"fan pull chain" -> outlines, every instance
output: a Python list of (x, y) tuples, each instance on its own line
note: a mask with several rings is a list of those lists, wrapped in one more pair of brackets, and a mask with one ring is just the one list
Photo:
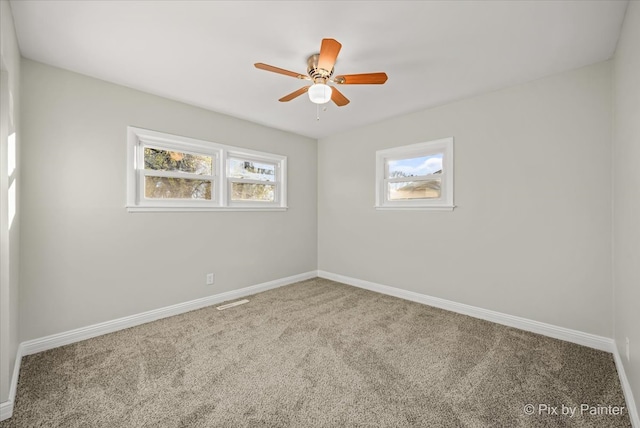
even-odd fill
[[(320, 104), (316, 104), (317, 111), (316, 114), (316, 120), (319, 121), (320, 119)], [(327, 110), (326, 103), (322, 109), (323, 112), (326, 112)]]

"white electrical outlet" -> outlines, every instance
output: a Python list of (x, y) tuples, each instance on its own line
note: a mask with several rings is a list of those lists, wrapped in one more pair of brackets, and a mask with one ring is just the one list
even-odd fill
[(630, 362), (630, 341), (628, 337), (626, 337), (626, 356), (627, 362)]
[(206, 276), (206, 284), (209, 285), (213, 285), (215, 280), (214, 273), (208, 273)]

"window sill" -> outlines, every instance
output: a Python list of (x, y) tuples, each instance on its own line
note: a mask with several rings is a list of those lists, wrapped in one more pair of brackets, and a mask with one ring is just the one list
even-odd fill
[(456, 208), (455, 204), (450, 206), (375, 206), (375, 210), (398, 210), (402, 211), (409, 210), (434, 211), (452, 211)]
[(150, 207), (128, 206), (126, 210), (130, 213), (143, 212), (204, 212), (247, 211), (258, 211), (262, 212), (267, 211), (287, 211), (288, 207), (272, 207), (274, 206), (266, 207)]

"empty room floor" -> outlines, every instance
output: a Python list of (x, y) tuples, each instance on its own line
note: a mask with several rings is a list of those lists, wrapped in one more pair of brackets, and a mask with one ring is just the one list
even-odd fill
[(22, 363), (13, 418), (0, 423), (0, 427), (152, 427), (486, 427), (630, 427), (626, 409), (619, 416), (610, 412), (625, 405), (612, 354), (331, 281), (317, 278), (250, 296), (249, 303), (221, 311), (208, 307), (25, 357)]

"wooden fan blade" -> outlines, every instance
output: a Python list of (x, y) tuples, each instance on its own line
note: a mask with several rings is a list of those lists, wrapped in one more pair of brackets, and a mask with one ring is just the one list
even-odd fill
[(338, 84), (383, 84), (387, 81), (388, 77), (383, 71), (378, 73), (369, 73), (346, 75), (337, 76), (332, 80)]
[(323, 39), (318, 60), (318, 68), (331, 72), (335, 64), (337, 57), (342, 45), (337, 41), (333, 39)]
[(280, 102), (287, 102), (307, 92), (310, 86), (305, 86), (279, 99)]
[(332, 86), (332, 93), (331, 98), (334, 103), (339, 107), (347, 105), (350, 101), (336, 88)]
[(266, 64), (262, 63), (255, 63), (254, 66), (259, 69), (289, 76), (294, 77), (301, 79), (309, 79), (309, 77), (298, 73), (280, 68)]

